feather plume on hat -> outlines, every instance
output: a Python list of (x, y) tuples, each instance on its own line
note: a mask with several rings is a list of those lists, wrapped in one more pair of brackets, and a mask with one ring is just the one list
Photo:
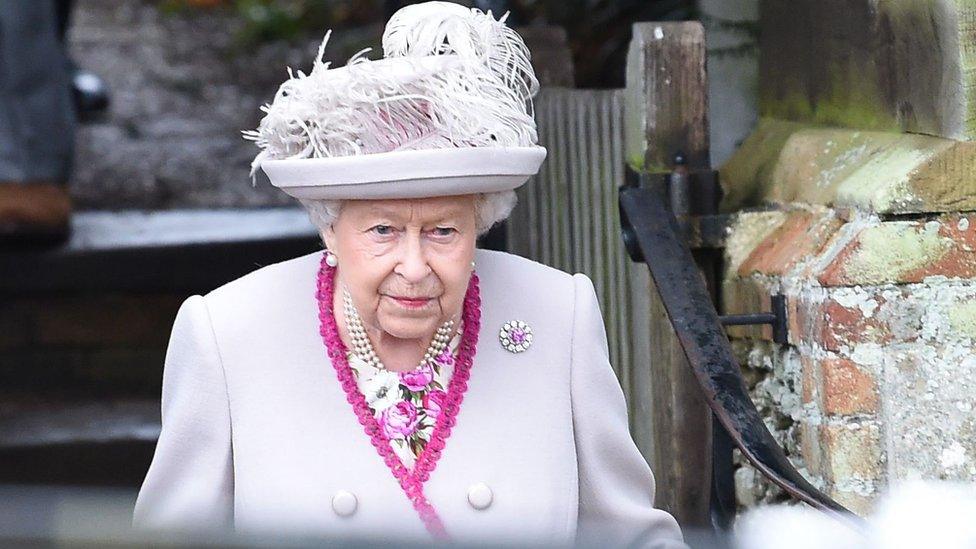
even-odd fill
[[(458, 184), (469, 185), (479, 162), (501, 166), (502, 174), (488, 169), (485, 176), (504, 175), (510, 181), (502, 187), (515, 188), (513, 176), (519, 175), (522, 183), (539, 168), (546, 150), (535, 145), (538, 139), (531, 101), (540, 88), (531, 65), (529, 52), (520, 36), (505, 24), (507, 14), (497, 21), (490, 13), (448, 2), (428, 2), (399, 9), (387, 23), (382, 39), (384, 59), (368, 60), (368, 49), (356, 53), (344, 67), (332, 69), (323, 55), (332, 31), (327, 32), (309, 74), (292, 70), (270, 104), (261, 108), (266, 113), (256, 130), (242, 132), (261, 149), (252, 164), (252, 176), (262, 166), (275, 185), (295, 196), (307, 198), (326, 197), (360, 197), (346, 185), (411, 180), (396, 188), (371, 186), (363, 197), (416, 196), (466, 190)], [(405, 159), (429, 164), (438, 155), (454, 155), (438, 171), (402, 170)], [(454, 177), (450, 185), (420, 187), (419, 179)], [(400, 175), (382, 173), (395, 163), (400, 163)], [(470, 188), (470, 192), (499, 191), (500, 179), (489, 189)], [(408, 151), (426, 151), (430, 154), (404, 155)], [(467, 150), (467, 154), (446, 153), (450, 150)]]

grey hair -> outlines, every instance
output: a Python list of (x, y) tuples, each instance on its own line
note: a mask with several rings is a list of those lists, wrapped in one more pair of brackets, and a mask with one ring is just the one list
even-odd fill
[[(517, 201), (515, 190), (493, 192), (477, 194), (475, 201), (475, 211), (477, 232), (479, 236), (485, 233), (497, 223), (509, 217)], [(311, 221), (322, 233), (335, 222), (341, 210), (343, 200), (303, 199), (297, 199), (305, 208)]]

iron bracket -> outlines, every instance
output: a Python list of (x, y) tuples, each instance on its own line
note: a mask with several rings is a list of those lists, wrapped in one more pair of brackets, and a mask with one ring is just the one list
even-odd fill
[[(722, 193), (716, 170), (691, 170), (686, 167), (683, 155), (679, 154), (675, 156), (675, 170), (668, 174), (639, 174), (628, 167), (626, 172), (627, 176), (623, 189), (639, 188), (641, 177), (665, 188), (666, 204), (675, 218), (679, 232), (690, 249), (711, 248), (724, 248), (726, 235), (732, 216), (716, 213)], [(773, 341), (779, 344), (788, 344), (788, 330), (786, 296), (774, 293), (771, 297), (771, 311), (747, 314), (723, 315), (719, 317), (722, 326), (739, 325), (756, 325), (769, 324), (772, 328)], [(629, 256), (635, 262), (646, 262), (633, 227), (622, 224), (622, 237)]]
[(770, 297), (772, 311), (759, 313), (723, 315), (718, 317), (723, 326), (738, 325), (758, 325), (769, 324), (772, 328), (773, 341), (784, 345), (788, 343), (788, 332), (786, 296), (781, 294), (775, 294)]

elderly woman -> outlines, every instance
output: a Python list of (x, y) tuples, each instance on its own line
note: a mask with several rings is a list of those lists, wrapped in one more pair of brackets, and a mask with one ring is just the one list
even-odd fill
[(530, 101), (539, 87), (520, 36), (490, 15), (443, 1), (404, 7), (389, 21), (383, 39), (385, 58), (373, 62), (359, 55), (337, 70), (318, 60), (310, 74), (297, 74), (282, 86), (259, 129), (248, 134), (264, 149), (255, 161), (276, 185), (303, 202), (321, 232), (327, 250), (263, 268), (207, 294), (188, 298), (177, 315), (164, 370), (162, 433), (134, 513), (139, 527), (195, 529), (220, 525), (247, 532), (426, 540), (571, 542), (594, 528), (603, 542), (682, 547), (681, 534), (672, 516), (653, 507), (654, 477), (629, 436), (624, 398), (608, 361), (606, 335), (592, 283), (584, 274), (570, 275), (509, 254), (476, 250), (476, 238), (512, 211), (515, 189), (537, 171), (546, 154), (537, 142)]

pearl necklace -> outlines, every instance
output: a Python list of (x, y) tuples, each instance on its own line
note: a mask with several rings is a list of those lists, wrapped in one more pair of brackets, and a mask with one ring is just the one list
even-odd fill
[[(353, 352), (368, 365), (380, 369), (386, 369), (376, 353), (367, 335), (359, 313), (352, 301), (352, 297), (347, 288), (343, 287), (342, 291), (343, 307), (348, 331), (352, 341)], [(452, 319), (444, 323), (438, 328), (418, 366), (421, 367), (440, 354), (447, 346), (453, 334), (454, 320)]]

